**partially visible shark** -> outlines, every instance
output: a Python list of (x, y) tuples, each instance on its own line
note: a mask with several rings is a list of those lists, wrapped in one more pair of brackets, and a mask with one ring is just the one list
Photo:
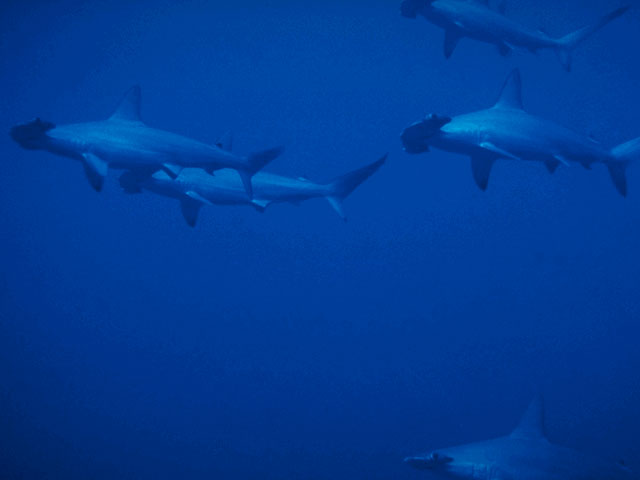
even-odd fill
[(175, 179), (163, 171), (158, 171), (151, 176), (139, 177), (132, 171), (124, 172), (120, 177), (120, 184), (126, 193), (138, 193), (144, 190), (180, 200), (182, 213), (188, 225), (195, 226), (200, 208), (204, 205), (250, 205), (263, 212), (269, 204), (287, 202), (296, 204), (312, 198), (325, 198), (343, 220), (347, 220), (342, 205), (343, 200), (349, 195), (363, 182), (377, 171), (386, 159), (386, 155), (375, 162), (337, 178), (326, 184), (315, 183), (303, 178), (291, 178), (264, 172), (257, 173), (253, 178), (253, 199), (247, 196), (238, 173), (231, 169), (221, 169), (210, 175), (202, 169), (192, 168), (184, 168)]
[(553, 38), (541, 31), (531, 30), (507, 18), (504, 14), (504, 3), (501, 3), (497, 10), (490, 9), (489, 0), (405, 0), (400, 7), (402, 15), (409, 18), (415, 18), (420, 14), (429, 21), (445, 30), (444, 52), (446, 59), (451, 56), (460, 39), (466, 37), (496, 45), (501, 55), (508, 55), (515, 47), (535, 53), (543, 49), (551, 49), (555, 51), (567, 72), (571, 70), (572, 52), (579, 44), (592, 34), (627, 11), (629, 6), (622, 7), (601, 18), (598, 22), (580, 29), (561, 38)]
[(429, 473), (436, 477), (453, 480), (638, 480), (639, 477), (623, 464), (604, 460), (575, 450), (550, 443), (545, 434), (544, 428), (542, 399), (538, 397), (532, 403), (516, 429), (509, 435), (496, 439), (449, 448), (440, 449), (426, 454), (407, 457), (404, 462), (412, 467)]
[(428, 152), (430, 147), (470, 156), (474, 180), (482, 190), (486, 190), (492, 166), (497, 159), (542, 161), (552, 174), (560, 164), (567, 165), (571, 162), (578, 162), (588, 169), (595, 163), (606, 164), (616, 189), (625, 197), (627, 192), (626, 169), (630, 162), (640, 157), (640, 137), (610, 150), (590, 137), (580, 135), (568, 129), (525, 112), (522, 101), (520, 72), (516, 69), (506, 79), (498, 100), (492, 108), (453, 117), (432, 114), (406, 128), (401, 136), (405, 151), (412, 154)]
[(78, 160), (82, 163), (89, 182), (96, 191), (101, 191), (109, 167), (136, 171), (138, 175), (150, 175), (159, 170), (164, 170), (169, 176), (176, 177), (182, 167), (200, 167), (211, 171), (222, 168), (232, 168), (237, 170), (248, 195), (252, 195), (251, 177), (259, 170), (281, 153), (282, 148), (278, 147), (245, 157), (235, 155), (217, 145), (209, 145), (172, 133), (150, 127), (142, 122), (140, 113), (141, 91), (140, 86), (134, 86), (128, 92), (113, 115), (108, 120), (59, 126), (39, 119), (13, 127), (10, 132), (11, 137), (25, 149), (40, 149)]

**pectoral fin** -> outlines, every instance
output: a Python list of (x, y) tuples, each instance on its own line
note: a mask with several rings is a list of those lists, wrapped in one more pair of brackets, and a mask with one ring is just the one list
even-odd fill
[(271, 201), (267, 200), (255, 199), (253, 199), (251, 203), (260, 213), (264, 212), (268, 205), (270, 205)]
[(202, 203), (193, 199), (189, 197), (185, 197), (180, 200), (182, 214), (185, 220), (190, 227), (195, 227), (200, 209), (202, 205)]
[(482, 142), (479, 146), (484, 149), (497, 155), (495, 156), (509, 159), (520, 160), (520, 158), (503, 149), (500, 148), (490, 142)]
[(561, 155), (554, 155), (554, 157), (557, 161), (561, 163), (565, 166), (570, 166), (570, 164), (568, 160), (565, 157)]
[(626, 171), (627, 163), (623, 162), (617, 162), (613, 163), (608, 163), (607, 166), (612, 180), (617, 190), (622, 196), (626, 197), (627, 193), (627, 188)]
[(490, 174), (494, 163), (495, 163), (496, 157), (487, 155), (477, 155), (471, 158), (471, 165), (473, 177), (479, 188), (484, 191), (487, 189)]
[(333, 196), (327, 196), (326, 198), (328, 202), (331, 206), (336, 212), (342, 220), (346, 222), (347, 220), (346, 214), (343, 207), (342, 201), (339, 197)]
[(458, 43), (462, 36), (457, 29), (450, 28), (445, 30), (444, 49), (444, 54), (447, 59), (451, 57)]
[(83, 156), (83, 166), (88, 180), (91, 185), (96, 191), (101, 192), (108, 169), (108, 163), (91, 153), (85, 153)]
[(189, 191), (185, 192), (186, 196), (195, 201), (208, 205), (213, 205), (213, 203), (198, 193), (194, 191)]

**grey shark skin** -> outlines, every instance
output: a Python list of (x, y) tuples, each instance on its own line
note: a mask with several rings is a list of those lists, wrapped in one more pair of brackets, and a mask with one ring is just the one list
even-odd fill
[(204, 205), (250, 205), (263, 212), (269, 204), (289, 202), (295, 204), (313, 198), (325, 198), (341, 217), (346, 220), (341, 202), (363, 182), (377, 171), (386, 159), (386, 155), (376, 162), (337, 178), (326, 184), (315, 183), (301, 178), (291, 178), (264, 172), (258, 173), (252, 178), (254, 197), (249, 199), (235, 170), (227, 169), (217, 170), (213, 176), (200, 169), (186, 168), (174, 179), (162, 171), (155, 172), (152, 176), (140, 179), (132, 172), (124, 172), (120, 178), (120, 184), (126, 193), (137, 193), (144, 190), (179, 200), (184, 218), (191, 227), (195, 226), (200, 208)]
[(175, 177), (182, 167), (200, 167), (211, 171), (221, 168), (233, 168), (239, 172), (247, 193), (251, 196), (251, 177), (261, 168), (280, 154), (282, 149), (276, 148), (246, 157), (236, 156), (216, 145), (209, 145), (172, 133), (149, 127), (142, 122), (140, 114), (141, 91), (139, 86), (134, 86), (129, 91), (114, 114), (108, 120), (59, 126), (38, 119), (12, 128), (9, 135), (25, 149), (40, 149), (81, 161), (88, 179), (95, 190), (101, 191), (108, 168), (137, 170), (139, 174), (150, 174), (160, 169)]
[(407, 457), (404, 462), (414, 468), (430, 473), (435, 477), (458, 480), (638, 480), (639, 477), (621, 463), (611, 462), (568, 448), (552, 444), (545, 436), (544, 429), (542, 399), (537, 398), (533, 402), (518, 426), (510, 435), (491, 440), (442, 449), (422, 455)]
[(451, 56), (460, 39), (466, 37), (496, 45), (501, 55), (508, 55), (515, 47), (535, 53), (543, 49), (551, 49), (555, 51), (566, 70), (571, 71), (572, 51), (583, 41), (592, 34), (610, 22), (624, 14), (630, 7), (622, 7), (601, 18), (597, 23), (580, 29), (561, 38), (553, 38), (541, 31), (531, 30), (507, 18), (504, 14), (504, 2), (497, 11), (490, 8), (488, 0), (405, 0), (401, 6), (401, 14), (408, 18), (415, 18), (420, 14), (429, 21), (445, 30), (444, 53), (447, 59)]
[(591, 138), (580, 135), (564, 127), (529, 114), (523, 109), (520, 72), (516, 69), (510, 74), (505, 82), (497, 103), (491, 108), (454, 117), (449, 117), (432, 114), (406, 128), (401, 137), (405, 151), (412, 154), (428, 152), (430, 147), (471, 157), (471, 163), (474, 180), (482, 190), (486, 190), (492, 166), (499, 159), (538, 161), (543, 162), (552, 174), (560, 164), (568, 165), (575, 161), (589, 170), (594, 163), (602, 163), (606, 165), (616, 188), (625, 197), (627, 193), (626, 167), (640, 156), (640, 139), (636, 139), (610, 150)]

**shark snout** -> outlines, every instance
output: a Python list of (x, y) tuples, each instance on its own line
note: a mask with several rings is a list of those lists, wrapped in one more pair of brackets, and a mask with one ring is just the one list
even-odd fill
[(56, 127), (53, 123), (36, 118), (36, 119), (30, 122), (14, 126), (10, 129), (9, 134), (13, 140), (26, 149), (35, 149), (40, 148), (41, 143), (46, 136), (46, 132)]
[(404, 459), (405, 463), (414, 468), (421, 470), (428, 470), (442, 467), (453, 461), (453, 458), (436, 452), (422, 456), (411, 456)]
[(423, 133), (423, 129), (421, 123), (416, 123), (406, 128), (401, 135), (401, 139), (404, 149), (407, 153), (414, 154), (424, 153), (429, 151), (429, 147), (428, 138)]

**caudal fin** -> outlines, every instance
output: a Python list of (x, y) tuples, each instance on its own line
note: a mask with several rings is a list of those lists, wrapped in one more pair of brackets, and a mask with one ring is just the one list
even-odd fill
[(563, 66), (567, 71), (571, 71), (572, 55), (573, 50), (588, 37), (612, 21), (623, 15), (631, 7), (627, 5), (616, 10), (601, 18), (598, 22), (575, 31), (557, 40), (556, 53)]
[(640, 159), (640, 137), (639, 137), (622, 144), (612, 149), (613, 160), (606, 164), (613, 182), (616, 188), (620, 194), (626, 197), (627, 193), (627, 189), (626, 170), (630, 163)]
[(252, 154), (247, 159), (246, 168), (238, 171), (249, 199), (253, 199), (253, 193), (251, 180), (252, 176), (277, 157), (284, 151), (284, 148), (280, 146)]
[(378, 160), (366, 166), (346, 174), (335, 179), (327, 185), (328, 189), (326, 196), (327, 200), (342, 219), (346, 221), (346, 217), (342, 205), (343, 200), (347, 197), (361, 184), (377, 171), (385, 162), (387, 158), (386, 154)]

